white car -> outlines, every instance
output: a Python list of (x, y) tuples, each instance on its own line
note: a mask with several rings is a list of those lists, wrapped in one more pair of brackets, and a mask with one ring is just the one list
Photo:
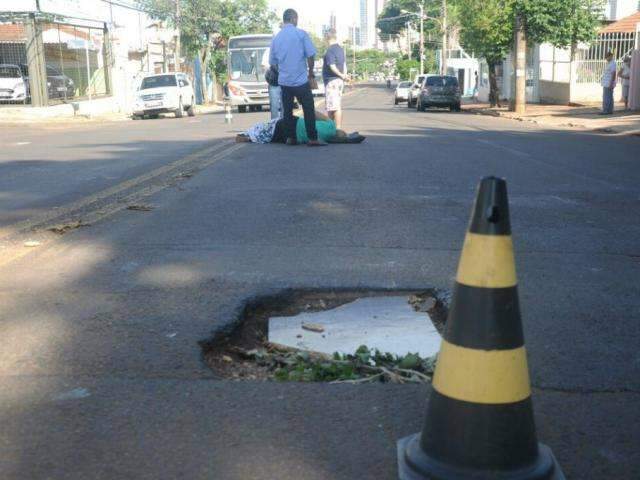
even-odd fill
[(174, 113), (177, 118), (182, 118), (185, 112), (190, 116), (195, 116), (195, 96), (193, 88), (190, 81), (184, 73), (165, 73), (145, 76), (142, 81), (137, 93), (133, 113), (134, 118), (141, 118), (145, 116), (149, 116), (155, 118), (161, 113)]
[(24, 101), (28, 96), (28, 83), (25, 79), (19, 66), (12, 64), (0, 64), (0, 101), (9, 101), (7, 102)]
[(401, 102), (409, 101), (408, 100), (409, 91), (413, 83), (405, 80), (404, 82), (400, 82), (397, 86), (395, 91), (395, 95), (394, 104), (397, 105)]
[(410, 87), (407, 99), (408, 108), (416, 108), (417, 100), (420, 94), (422, 88), (422, 84), (427, 76), (428, 75), (422, 74), (416, 77), (411, 87)]

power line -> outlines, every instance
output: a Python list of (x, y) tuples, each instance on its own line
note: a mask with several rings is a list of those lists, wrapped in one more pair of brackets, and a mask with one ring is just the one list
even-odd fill
[(407, 17), (414, 16), (419, 16), (418, 14), (410, 13), (406, 13), (401, 15), (393, 17), (388, 17), (380, 19), (376, 22), (378, 23), (403, 19)]
[(109, 0), (100, 0), (101, 2), (109, 4), (111, 6), (115, 6), (143, 13), (162, 15), (166, 15), (168, 18), (173, 16), (169, 13), (163, 12), (159, 10), (149, 9), (144, 8), (139, 5), (121, 3), (121, 1)]

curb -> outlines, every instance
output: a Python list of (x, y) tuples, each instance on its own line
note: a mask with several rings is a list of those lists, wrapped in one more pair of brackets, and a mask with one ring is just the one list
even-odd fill
[(628, 131), (620, 130), (615, 127), (603, 127), (593, 128), (580, 124), (573, 123), (553, 124), (546, 123), (532, 118), (523, 117), (509, 114), (511, 112), (504, 112), (493, 110), (471, 109), (466, 109), (463, 107), (462, 111), (465, 113), (470, 114), (497, 117), (522, 122), (526, 122), (549, 127), (554, 128), (560, 127), (565, 128), (581, 129), (585, 131), (601, 134), (606, 134), (610, 136), (640, 136), (640, 129)]

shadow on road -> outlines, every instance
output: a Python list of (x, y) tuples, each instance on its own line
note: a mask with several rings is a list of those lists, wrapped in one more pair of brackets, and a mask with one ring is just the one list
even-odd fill
[[(251, 145), (195, 175), (179, 179), (145, 201), (150, 211), (123, 210), (110, 218), (70, 234), (3, 269), (0, 282), (0, 362), (5, 389), (1, 396), (5, 453), (0, 463), (2, 478), (179, 478), (298, 478), (317, 479), (396, 478), (395, 440), (420, 428), (425, 392), (424, 388), (390, 385), (346, 386), (217, 382), (201, 361), (198, 342), (233, 321), (247, 299), (284, 288), (352, 287), (393, 288), (447, 287), (451, 284), (478, 178), (491, 174), (508, 177), (527, 338), (541, 439), (552, 447), (570, 478), (631, 478), (638, 463), (638, 429), (621, 434), (619, 425), (633, 425), (638, 415), (638, 375), (633, 360), (640, 340), (633, 312), (640, 311), (638, 251), (636, 139), (611, 139), (579, 133), (524, 129), (482, 122), (468, 124), (464, 115), (435, 112), (409, 118), (397, 111), (397, 127), (384, 126), (366, 117), (365, 144), (314, 149)], [(39, 160), (0, 164), (0, 198), (22, 198), (27, 216), (43, 211), (35, 200), (41, 190), (73, 176), (83, 178), (82, 191), (105, 188), (99, 173), (121, 162), (120, 180), (142, 173), (149, 163), (129, 162), (151, 150), (193, 151), (199, 143), (150, 141), (142, 143), (92, 144), (103, 152), (103, 158), (70, 162)], [(48, 180), (38, 183), (5, 180), (18, 167)], [(17, 214), (3, 210), (5, 224)], [(53, 197), (63, 203), (67, 194)]]

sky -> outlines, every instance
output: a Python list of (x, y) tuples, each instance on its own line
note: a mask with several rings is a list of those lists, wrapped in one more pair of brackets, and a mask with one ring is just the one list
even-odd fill
[(359, 12), (359, 0), (269, 0), (270, 7), (275, 10), (279, 17), (286, 8), (294, 8), (299, 14), (301, 27), (310, 23), (319, 28), (324, 24), (328, 24), (331, 12), (335, 12), (339, 29), (346, 29), (348, 25), (353, 25), (354, 22), (359, 22), (358, 12)]

